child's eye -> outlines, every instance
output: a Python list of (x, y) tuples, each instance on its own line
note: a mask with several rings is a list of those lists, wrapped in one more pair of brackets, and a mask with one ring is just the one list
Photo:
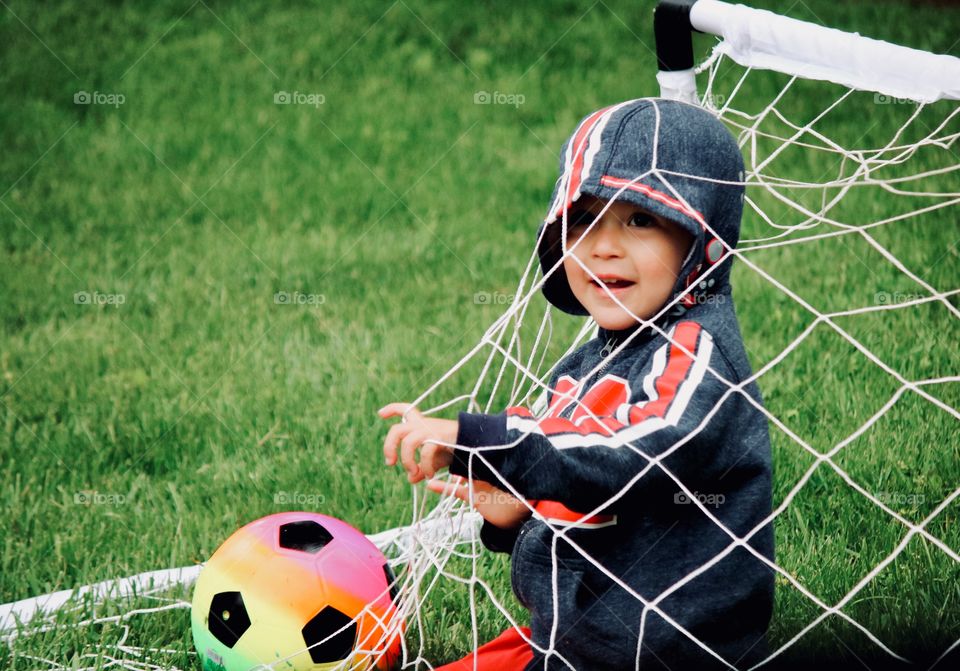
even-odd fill
[(567, 224), (568, 236), (574, 236), (579, 237), (589, 226), (596, 217), (587, 210), (569, 210), (567, 217)]
[(579, 226), (588, 226), (592, 221), (596, 217), (587, 210), (570, 210), (568, 214), (568, 227)]
[(627, 224), (632, 227), (643, 228), (656, 226), (658, 222), (653, 215), (643, 212), (634, 212), (630, 217)]

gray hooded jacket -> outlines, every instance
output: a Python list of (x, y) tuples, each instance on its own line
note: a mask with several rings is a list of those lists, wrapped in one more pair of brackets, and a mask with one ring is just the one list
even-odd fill
[[(766, 656), (765, 634), (772, 609), (774, 573), (760, 558), (774, 560), (772, 525), (760, 525), (771, 512), (771, 461), (767, 424), (756, 384), (737, 387), (752, 375), (735, 314), (729, 281), (731, 250), (737, 245), (743, 197), (743, 161), (735, 140), (720, 121), (700, 107), (661, 99), (640, 99), (605, 108), (585, 117), (561, 149), (560, 176), (537, 242), (548, 301), (570, 314), (587, 314), (568, 286), (561, 263), (567, 210), (584, 194), (629, 201), (683, 226), (694, 239), (678, 278), (673, 299), (653, 324), (616, 331), (605, 330), (560, 362), (552, 376), (543, 408), (512, 407), (496, 415), (461, 413), (452, 473), (512, 487), (534, 504), (535, 514), (518, 529), (504, 531), (485, 522), (481, 538), (490, 549), (511, 552), (512, 585), (519, 601), (530, 610), (535, 659), (527, 669), (727, 668), (717, 658), (743, 669)], [(730, 534), (748, 538), (749, 549), (736, 545)]]

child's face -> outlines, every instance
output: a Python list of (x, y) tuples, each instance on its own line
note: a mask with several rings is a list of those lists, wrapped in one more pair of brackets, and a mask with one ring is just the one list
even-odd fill
[[(620, 330), (629, 327), (637, 322), (607, 294), (607, 290), (638, 317), (648, 319), (657, 313), (671, 296), (681, 267), (693, 237), (677, 225), (632, 204), (621, 201), (614, 202), (586, 234), (585, 231), (607, 202), (591, 196), (584, 196), (571, 206), (568, 216), (568, 247), (580, 238), (577, 248), (563, 260), (563, 264), (572, 292), (600, 326), (610, 330)], [(612, 280), (605, 289), (597, 284), (571, 255), (574, 255), (601, 280)]]

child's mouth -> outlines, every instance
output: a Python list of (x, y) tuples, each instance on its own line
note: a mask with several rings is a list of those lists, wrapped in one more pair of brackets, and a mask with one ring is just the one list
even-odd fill
[(590, 279), (590, 283), (598, 294), (602, 296), (608, 296), (608, 291), (615, 295), (626, 291), (635, 284), (635, 282), (619, 278), (602, 278), (600, 281)]

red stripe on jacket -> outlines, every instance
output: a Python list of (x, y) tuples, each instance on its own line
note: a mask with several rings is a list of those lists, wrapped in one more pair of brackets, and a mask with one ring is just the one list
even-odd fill
[(632, 426), (652, 417), (665, 417), (678, 389), (687, 376), (694, 363), (693, 357), (686, 352), (695, 353), (702, 327), (697, 322), (682, 322), (676, 328), (668, 356), (668, 363), (663, 374), (658, 377), (655, 384), (658, 399), (642, 406), (633, 406), (629, 413), (629, 422)]
[[(629, 402), (627, 382), (617, 377), (604, 377), (588, 390), (577, 406), (570, 420), (559, 416), (559, 411), (569, 403), (559, 403), (560, 398), (557, 392), (566, 393), (575, 385), (574, 379), (564, 376), (558, 381), (548, 416), (538, 421), (538, 425), (546, 436), (571, 433), (612, 435), (618, 431), (654, 417), (665, 417), (677, 391), (691, 370), (702, 327), (697, 322), (682, 322), (676, 326), (664, 369), (654, 382), (657, 398), (641, 406), (634, 406), (629, 413), (630, 424), (626, 425), (615, 419), (614, 414), (620, 405)], [(610, 515), (595, 515), (584, 519), (584, 514), (574, 511), (555, 501), (542, 500), (529, 502), (545, 519), (567, 523), (579, 522), (589, 525), (607, 523), (615, 519)], [(524, 407), (508, 408), (507, 414), (535, 420), (532, 413)], [(589, 417), (588, 409), (596, 418)]]
[[(608, 436), (652, 417), (665, 417), (678, 389), (689, 373), (694, 363), (693, 358), (702, 329), (697, 322), (688, 321), (677, 324), (668, 352), (668, 357), (664, 370), (654, 381), (657, 398), (631, 407), (629, 414), (629, 424), (624, 424), (615, 418), (615, 412), (620, 405), (628, 402), (626, 382), (619, 378), (606, 376), (592, 386), (578, 403), (571, 419), (559, 417), (563, 399), (555, 393), (550, 405), (550, 412), (536, 423), (545, 436), (575, 433), (587, 435), (599, 433)], [(507, 408), (507, 415), (536, 419), (528, 409), (520, 407)], [(557, 384), (557, 392), (569, 393), (573, 386), (572, 379), (566, 380), (561, 379)]]

